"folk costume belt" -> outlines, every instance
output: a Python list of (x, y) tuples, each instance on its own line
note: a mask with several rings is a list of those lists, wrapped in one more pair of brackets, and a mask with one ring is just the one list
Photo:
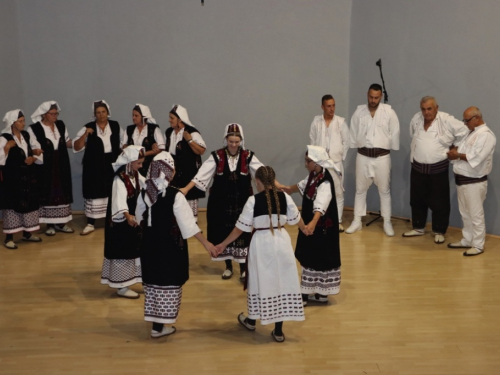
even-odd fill
[(449, 161), (450, 160), (446, 159), (444, 160), (436, 163), (430, 164), (426, 164), (420, 163), (414, 160), (411, 164), (412, 165), (412, 169), (422, 174), (437, 174), (445, 172), (449, 171), (448, 170), (449, 165)]
[(358, 148), (358, 153), (362, 155), (367, 157), (376, 158), (390, 154), (390, 150), (379, 148), (371, 148), (361, 147), (363, 148)]
[(487, 175), (483, 176), (484, 177), (477, 178), (469, 177), (457, 174), (455, 174), (455, 182), (457, 186), (459, 186), (469, 184), (477, 183), (485, 181), (487, 181)]

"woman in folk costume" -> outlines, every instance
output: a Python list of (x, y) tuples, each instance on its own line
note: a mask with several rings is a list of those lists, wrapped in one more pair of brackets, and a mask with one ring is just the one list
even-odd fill
[[(169, 114), (169, 122), (171, 127), (166, 130), (166, 151), (170, 152), (175, 162), (176, 173), (171, 185), (180, 188), (185, 187), (193, 178), (197, 173), (202, 163), (201, 158), (206, 149), (206, 145), (199, 132), (191, 123), (186, 109), (180, 105), (174, 105)], [(193, 212), (194, 217), (197, 221), (198, 209), (198, 200), (205, 197), (205, 192), (195, 187), (185, 196)]]
[(137, 221), (141, 222), (143, 233), (141, 245), (141, 255), (142, 275), (145, 298), (145, 320), (153, 323), (151, 337), (156, 338), (172, 334), (177, 330), (171, 325), (176, 322), (180, 306), (182, 294), (182, 286), (189, 278), (189, 261), (187, 239), (193, 236), (201, 242), (210, 255), (216, 256), (215, 246), (205, 239), (196, 223), (191, 210), (183, 194), (176, 188), (169, 186), (176, 172), (173, 157), (168, 153), (164, 151), (155, 156), (149, 168), (145, 189), (139, 197), (136, 212)]
[(142, 282), (140, 259), (140, 239), (141, 232), (135, 217), (136, 205), (141, 189), (145, 184), (145, 178), (138, 172), (145, 158), (145, 149), (141, 146), (131, 145), (124, 150), (113, 165), (115, 173), (111, 198), (108, 204), (105, 231), (104, 258), (101, 277), (101, 284), (106, 284), (113, 288), (117, 288), (118, 296), (132, 299), (139, 298), (139, 294), (127, 287)]
[(126, 147), (129, 145), (135, 145), (144, 147), (146, 151), (146, 157), (142, 167), (139, 170), (142, 176), (146, 177), (149, 165), (156, 154), (165, 149), (165, 141), (160, 129), (152, 115), (149, 107), (141, 104), (136, 104), (133, 109), (132, 116), (133, 124), (128, 126), (127, 127), (122, 139), (122, 144)]
[(29, 135), (38, 141), (43, 151), (44, 159), (43, 165), (37, 167), (40, 204), (40, 223), (47, 223), (46, 236), (54, 236), (56, 232), (71, 233), (75, 231), (66, 224), (72, 220), (71, 204), (73, 200), (72, 191), (72, 180), (69, 156), (66, 148), (72, 148), (72, 143), (65, 125), (63, 121), (57, 119), (61, 109), (56, 101), (48, 101), (41, 104), (31, 116), (33, 123), (28, 130)]
[[(221, 243), (231, 232), (248, 198), (253, 194), (251, 181), (257, 169), (263, 165), (257, 158), (252, 151), (245, 149), (242, 125), (232, 123), (225, 127), (223, 140), (224, 148), (212, 152), (210, 157), (205, 161), (196, 175), (188, 185), (180, 190), (186, 195), (194, 186), (205, 192), (213, 178), (213, 183), (209, 190), (207, 213), (207, 239), (213, 243)], [(225, 261), (226, 268), (222, 275), (222, 279), (230, 279), (233, 274), (232, 260), (240, 264), (240, 279), (244, 280), (246, 267), (246, 259), (250, 242), (251, 233), (244, 233), (236, 240), (227, 246), (224, 252), (211, 260), (218, 261)]]
[(23, 235), (22, 240), (30, 242), (42, 242), (41, 238), (29, 233), (39, 229), (39, 205), (37, 181), (37, 175), (34, 162), (38, 164), (44, 163), (40, 144), (25, 131), (25, 117), (21, 110), (17, 109), (6, 113), (3, 119), (6, 125), (0, 137), (0, 206), (3, 210), (3, 232), (7, 235), (3, 245), (9, 249), (18, 249), (13, 238), (13, 234), (22, 231)]
[(256, 319), (260, 319), (262, 325), (276, 323), (272, 335), (276, 342), (282, 342), (286, 339), (282, 329), (283, 321), (300, 321), (305, 320), (296, 265), (290, 237), (283, 225), (287, 223), (293, 225), (298, 223), (301, 230), (306, 229), (296, 206), (290, 196), (282, 192), (278, 192), (275, 183), (275, 173), (271, 167), (260, 167), (257, 171), (255, 176), (258, 193), (248, 199), (234, 229), (230, 234), (221, 244), (217, 245), (217, 249), (220, 254), (224, 249), (244, 232), (254, 231), (251, 241), (248, 256), (247, 287), (248, 318), (242, 312), (238, 317), (238, 322), (248, 330), (254, 331)]
[(112, 163), (114, 163), (121, 152), (121, 141), (123, 133), (118, 122), (108, 119), (111, 115), (109, 105), (103, 100), (93, 102), (92, 106), (93, 114), (92, 121), (88, 123), (80, 129), (76, 136), (73, 147), (75, 153), (84, 151), (84, 155), (82, 161), (83, 170), (82, 177), (82, 183), (84, 200), (85, 214), (87, 218), (87, 225), (80, 234), (85, 235), (92, 233), (95, 229), (95, 219), (106, 218), (106, 212), (113, 182), (114, 174)]
[(306, 229), (310, 236), (299, 233), (296, 248), (295, 254), (302, 267), (301, 287), (304, 305), (309, 301), (328, 303), (327, 295), (334, 295), (340, 292), (341, 273), (340, 268), (341, 264), (338, 225), (338, 211), (335, 196), (335, 188), (331, 173), (335, 173), (333, 161), (329, 157), (325, 149), (321, 147), (309, 145), (305, 160), (305, 165), (310, 175), (295, 185), (287, 187), (284, 191), (295, 192), (299, 191), (303, 195), (302, 208), (302, 217), (307, 224)]

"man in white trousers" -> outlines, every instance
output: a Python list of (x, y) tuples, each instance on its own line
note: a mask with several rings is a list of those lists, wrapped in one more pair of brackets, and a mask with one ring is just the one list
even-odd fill
[(386, 236), (395, 236), (391, 221), (391, 206), (390, 183), (391, 165), (390, 150), (399, 150), (399, 139), (400, 131), (398, 117), (390, 105), (381, 103), (382, 95), (382, 87), (378, 84), (372, 84), (369, 88), (367, 95), (368, 103), (358, 106), (351, 119), (350, 134), (350, 148), (357, 148), (356, 169), (356, 192), (354, 206), (354, 219), (346, 233), (350, 234), (362, 229), (361, 217), (366, 216), (366, 193), (373, 182), (377, 186), (380, 198), (380, 211), (384, 221), (383, 228)]
[(452, 160), (456, 183), (459, 209), (464, 225), (462, 232), (463, 237), (459, 242), (447, 244), (449, 248), (467, 248), (463, 256), (474, 256), (482, 254), (484, 250), (485, 234), (485, 221), (483, 205), (487, 195), (487, 177), (492, 168), (493, 155), (496, 143), (496, 137), (483, 120), (481, 111), (476, 107), (468, 107), (463, 114), (463, 121), (470, 131), (466, 138), (456, 147), (451, 148), (447, 157)]
[(342, 223), (342, 219), (344, 204), (344, 189), (343, 187), (344, 173), (343, 161), (345, 160), (350, 143), (349, 128), (344, 118), (339, 116), (335, 115), (336, 102), (332, 95), (327, 94), (322, 97), (322, 105), (323, 115), (319, 115), (315, 116), (310, 128), (310, 144), (322, 147), (326, 150), (330, 158), (334, 163), (335, 171), (332, 175), (338, 211), (339, 227), (339, 232), (345, 232)]

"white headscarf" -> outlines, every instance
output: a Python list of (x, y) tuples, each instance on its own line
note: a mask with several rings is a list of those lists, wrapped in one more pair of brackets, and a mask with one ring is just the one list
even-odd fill
[(187, 111), (183, 106), (176, 104), (174, 104), (171, 111), (175, 112), (175, 113), (180, 119), (183, 123), (194, 127), (194, 125), (192, 125), (189, 119)]
[(156, 202), (160, 193), (164, 197), (168, 186), (174, 175), (175, 171), (175, 165), (172, 156), (167, 151), (162, 151), (154, 157), (151, 163), (147, 174), (144, 201), (148, 210), (148, 226), (152, 226), (151, 208)]
[(22, 109), (16, 109), (6, 113), (3, 119), (3, 121), (6, 125), (5, 129), (1, 132), (4, 133), (12, 133), (11, 127), (14, 122), (15, 122), (19, 119), (19, 115), (20, 111), (22, 114)]
[(137, 103), (136, 102), (136, 106), (137, 106), (140, 108), (141, 114), (146, 120), (147, 123), (152, 124), (156, 124), (156, 120), (153, 118), (149, 107), (145, 105)]
[(101, 103), (105, 105), (107, 109), (108, 113), (108, 118), (111, 117), (111, 113), (110, 108), (108, 104), (105, 100), (100, 100), (98, 101), (94, 101), (92, 105), (92, 115), (91, 119), (94, 120), (96, 119), (95, 114), (95, 107), (97, 104), (101, 104)]
[(335, 164), (330, 158), (328, 154), (324, 148), (319, 146), (307, 145), (308, 158), (314, 161), (318, 165), (329, 170), (330, 174), (337, 173), (341, 179), (342, 178), (342, 174), (340, 170), (335, 165)]
[(239, 132), (241, 136), (241, 148), (245, 150), (244, 139), (244, 135), (242, 126), (236, 123), (232, 123), (227, 125), (226, 126), (224, 132), (223, 143), (224, 147), (227, 147), (227, 136), (230, 135), (235, 135), (232, 133)]
[(133, 162), (138, 160), (140, 157), (140, 152), (142, 149), (145, 153), (145, 148), (141, 146), (132, 145), (128, 145), (122, 152), (118, 157), (115, 163), (112, 163), (113, 168), (115, 172), (122, 166)]
[(46, 114), (50, 109), (51, 105), (56, 105), (58, 112), (62, 111), (61, 110), (61, 109), (56, 101), (48, 101), (43, 103), (35, 110), (35, 111), (31, 116), (31, 118), (33, 122), (34, 123), (38, 122), (42, 120), (42, 115)]

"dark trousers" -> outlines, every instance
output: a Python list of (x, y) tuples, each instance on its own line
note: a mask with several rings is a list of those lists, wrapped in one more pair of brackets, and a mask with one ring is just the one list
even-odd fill
[(428, 209), (432, 210), (432, 230), (437, 233), (445, 234), (449, 225), (450, 205), (450, 193), (448, 169), (444, 172), (436, 174), (423, 174), (416, 171), (412, 168), (411, 172), (410, 195), (410, 203), (412, 210), (412, 224), (414, 229), (424, 229), (426, 224)]

